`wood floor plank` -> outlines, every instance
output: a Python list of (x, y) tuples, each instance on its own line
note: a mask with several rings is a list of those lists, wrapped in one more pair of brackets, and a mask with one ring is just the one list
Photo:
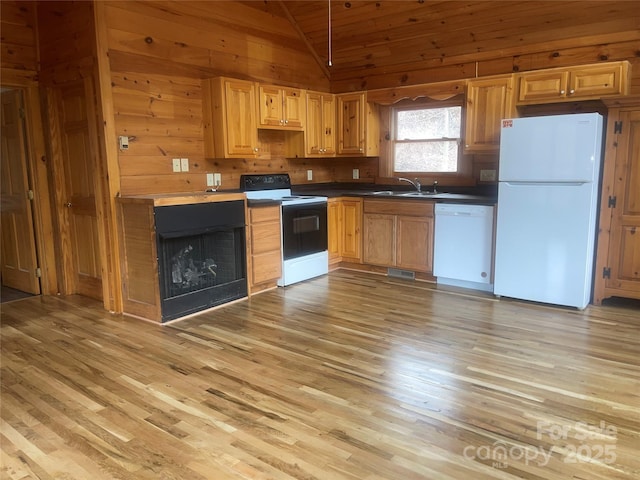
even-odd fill
[(581, 311), (440, 289), (431, 284), (340, 270), (323, 277), (281, 288), (164, 327), (105, 312), (99, 303), (83, 297), (35, 297), (1, 305), (0, 478), (193, 479), (355, 480), (410, 479), (535, 479), (628, 480), (640, 477), (640, 311), (637, 304), (591, 306)]

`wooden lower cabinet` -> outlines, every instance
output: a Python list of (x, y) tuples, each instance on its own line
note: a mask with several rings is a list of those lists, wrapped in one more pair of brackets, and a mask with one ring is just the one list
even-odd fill
[(366, 264), (396, 268), (425, 273), (431, 273), (433, 268), (433, 233), (434, 221), (433, 210), (434, 206), (433, 202), (418, 200), (392, 200), (364, 199), (363, 229), (363, 260)]
[(331, 266), (341, 262), (362, 263), (362, 209), (363, 202), (362, 198), (342, 197), (328, 199), (328, 240), (329, 262)]
[(280, 205), (269, 205), (249, 208), (249, 222), (247, 230), (249, 281), (249, 289), (251, 293), (277, 286), (277, 280), (282, 276), (281, 236)]
[(640, 299), (640, 97), (617, 100), (611, 104), (609, 109), (602, 191), (599, 232), (597, 242), (598, 247), (596, 261), (593, 302), (599, 306), (604, 298), (617, 297)]

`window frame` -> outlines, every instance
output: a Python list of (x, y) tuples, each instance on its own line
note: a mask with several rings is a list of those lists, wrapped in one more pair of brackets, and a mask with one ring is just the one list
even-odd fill
[[(466, 155), (464, 151), (464, 144), (466, 109), (463, 95), (459, 95), (445, 100), (437, 100), (426, 98), (420, 98), (412, 100), (404, 100), (388, 107), (388, 121), (389, 129), (388, 136), (389, 144), (387, 152), (388, 156), (387, 162), (389, 171), (393, 177), (409, 176), (411, 177), (472, 178), (472, 168), (470, 156)], [(396, 127), (397, 116), (396, 111), (403, 110), (447, 108), (448, 107), (461, 107), (461, 121), (459, 137), (450, 139), (456, 139), (458, 144), (457, 170), (453, 172), (423, 171), (396, 171), (395, 166), (395, 148), (396, 142), (410, 143), (416, 140), (406, 141), (396, 139), (397, 125)], [(420, 142), (429, 141), (442, 141), (442, 139), (435, 139), (431, 140), (419, 140)]]

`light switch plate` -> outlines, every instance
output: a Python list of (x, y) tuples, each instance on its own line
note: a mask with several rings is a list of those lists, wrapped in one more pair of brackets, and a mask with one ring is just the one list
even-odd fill
[(180, 158), (173, 158), (172, 160), (172, 164), (173, 172), (181, 172), (181, 162)]
[(187, 158), (182, 158), (180, 159), (181, 163), (181, 171), (184, 172), (188, 172), (189, 170), (189, 159)]
[(209, 186), (214, 186), (214, 174), (212, 173), (207, 173), (206, 176), (206, 185)]
[(359, 179), (359, 169), (355, 168), (357, 169), (353, 169), (352, 176), (353, 179)]
[(313, 171), (311, 170), (307, 170), (307, 180), (309, 181), (313, 180)]
[(221, 184), (221, 174), (219, 173), (214, 173), (213, 176), (213, 182), (214, 186), (220, 186)]

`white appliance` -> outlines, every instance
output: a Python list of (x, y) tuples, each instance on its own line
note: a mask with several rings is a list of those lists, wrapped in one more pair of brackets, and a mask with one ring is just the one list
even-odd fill
[(590, 113), (502, 120), (501, 132), (494, 293), (501, 296), (574, 307), (584, 309), (591, 297), (601, 158), (603, 119), (600, 114)]
[(277, 281), (277, 286), (286, 286), (328, 273), (327, 196), (310, 196), (292, 195), (290, 178), (288, 174), (241, 174), (240, 187), (245, 193), (248, 200), (276, 200), (281, 203), (282, 255), (282, 277)]
[(494, 207), (485, 205), (457, 204), (435, 204), (434, 274), (437, 278), (437, 283), (440, 284), (493, 292), (492, 274), (493, 221), (494, 213)]

